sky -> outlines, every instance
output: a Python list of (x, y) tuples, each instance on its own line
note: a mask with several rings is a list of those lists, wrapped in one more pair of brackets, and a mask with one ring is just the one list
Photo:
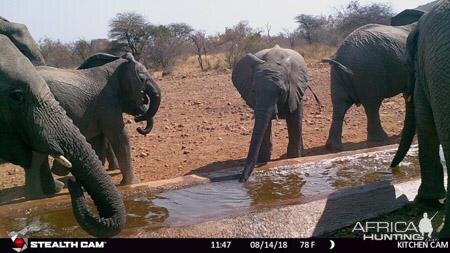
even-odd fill
[[(325, 15), (333, 13), (334, 9), (343, 7), (351, 0), (0, 0), (0, 15), (11, 21), (26, 24), (34, 38), (38, 40), (46, 37), (67, 42), (79, 39), (86, 39), (107, 38), (109, 21), (119, 12), (133, 11), (142, 14), (153, 24), (166, 24), (178, 22), (184, 22), (196, 29), (202, 30), (209, 34), (215, 34), (219, 32), (223, 32), (225, 27), (230, 27), (242, 20), (248, 21), (251, 26), (257, 28), (263, 28), (270, 24), (272, 34), (277, 34), (286, 30), (292, 30), (297, 26), (294, 21), (294, 17), (300, 14)], [(363, 4), (378, 2), (391, 3), (395, 11), (399, 12), (406, 8), (414, 8), (432, 0), (359, 0)]]

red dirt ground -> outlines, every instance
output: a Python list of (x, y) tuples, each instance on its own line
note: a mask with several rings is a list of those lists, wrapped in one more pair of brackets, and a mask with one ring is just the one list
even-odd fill
[[(174, 70), (173, 75), (162, 77), (160, 73), (155, 73), (156, 79), (163, 91), (163, 98), (160, 109), (155, 119), (155, 128), (146, 138), (134, 131), (137, 126), (130, 116), (126, 118), (132, 146), (132, 159), (137, 176), (143, 181), (147, 181), (171, 178), (191, 173), (197, 173), (244, 164), (253, 126), (253, 115), (232, 84), (230, 78), (231, 70), (212, 70), (204, 73), (195, 66), (185, 67)], [(328, 153), (324, 147), (331, 121), (332, 110), (329, 87), (329, 66), (315, 61), (308, 64), (312, 86), (324, 106), (321, 113), (311, 93), (307, 92), (303, 125), (303, 134), (306, 156)], [(402, 128), (404, 115), (404, 102), (400, 95), (384, 101), (381, 111), (382, 124), (385, 130), (392, 138), (386, 143), (366, 143), (366, 117), (362, 107), (352, 107), (346, 116), (343, 134), (344, 150), (350, 150), (395, 143)], [(0, 196), (9, 193), (22, 191), (24, 180), (23, 169), (8, 164), (0, 166)], [(273, 137), (274, 143), (272, 160), (279, 159), (285, 156), (288, 141), (285, 121), (273, 121)], [(112, 174), (116, 182), (120, 181), (121, 175), (116, 171)]]

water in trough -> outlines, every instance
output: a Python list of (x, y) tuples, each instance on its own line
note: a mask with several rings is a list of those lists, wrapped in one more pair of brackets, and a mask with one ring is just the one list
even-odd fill
[[(172, 227), (188, 225), (235, 215), (264, 208), (273, 208), (285, 205), (296, 204), (317, 199), (339, 189), (367, 184), (391, 178), (396, 182), (400, 182), (419, 177), (417, 153), (417, 146), (410, 150), (407, 157), (398, 168), (391, 170), (388, 166), (396, 150), (381, 151), (329, 159), (287, 167), (281, 167), (253, 174), (248, 183), (242, 184), (234, 180), (204, 184), (165, 192), (155, 195), (147, 195), (135, 196), (125, 200), (127, 211), (127, 223), (123, 234), (143, 228), (155, 230), (162, 227)], [(73, 217), (71, 208), (65, 208), (50, 211), (42, 214), (30, 213), (24, 216), (2, 219), (0, 225), (3, 231), (21, 231), (32, 237), (84, 237), (88, 236), (78, 225)]]

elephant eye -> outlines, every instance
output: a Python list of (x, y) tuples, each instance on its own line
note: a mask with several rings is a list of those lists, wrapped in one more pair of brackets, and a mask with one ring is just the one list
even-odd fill
[(24, 100), (24, 95), (22, 90), (15, 90), (10, 93), (10, 98), (16, 102), (18, 103), (22, 103)]

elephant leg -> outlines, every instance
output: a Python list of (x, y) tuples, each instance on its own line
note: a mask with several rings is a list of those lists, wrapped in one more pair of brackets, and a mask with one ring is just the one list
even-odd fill
[(25, 170), (25, 194), (28, 199), (35, 199), (44, 197), (55, 193), (60, 191), (64, 186), (62, 182), (54, 180), (51, 174), (50, 169), (48, 163), (48, 157), (47, 155), (35, 152), (33, 152), (32, 156), (31, 163), (29, 168)]
[(120, 184), (124, 185), (141, 182), (135, 175), (131, 163), (131, 155), (129, 139), (125, 128), (123, 127), (116, 134), (109, 130), (106, 133), (106, 137), (109, 142), (110, 143), (114, 153), (117, 157), (118, 162), (123, 178)]
[[(446, 162), (447, 172), (447, 187), (446, 203), (445, 217), (446, 215), (444, 226), (440, 233), (440, 236), (446, 238), (450, 238), (450, 186), (450, 139), (448, 135), (449, 134), (448, 129), (446, 133), (447, 137), (447, 140), (443, 142), (445, 144), (442, 144), (444, 153), (444, 157)], [(448, 124), (447, 127), (449, 126)], [(439, 132), (440, 134), (440, 129)]]
[(106, 158), (108, 162), (108, 170), (115, 170), (120, 168), (118, 164), (118, 162), (113, 150), (109, 142), (106, 139), (106, 148), (105, 152), (106, 154)]
[(332, 121), (327, 141), (326, 146), (329, 150), (340, 151), (342, 150), (342, 133), (343, 123), (345, 115), (348, 110), (352, 105), (352, 103), (344, 99), (339, 99), (332, 95), (333, 112), (332, 117)]
[(31, 162), (29, 168), (25, 170), (25, 194), (28, 199), (32, 199), (41, 198), (45, 196), (43, 189), (40, 173), (41, 172), (40, 168), (43, 163), (47, 157), (43, 154), (38, 153), (33, 151)]
[(294, 158), (302, 156), (303, 150), (302, 127), (303, 109), (303, 105), (299, 103), (299, 106), (297, 110), (287, 115), (286, 120), (288, 131), (288, 135), (289, 141), (287, 151), (287, 158)]
[(265, 163), (269, 161), (271, 157), (272, 149), (272, 136), (271, 132), (272, 122), (269, 122), (260, 148), (258, 159), (258, 163)]
[(103, 134), (101, 134), (94, 137), (87, 141), (89, 142), (96, 153), (103, 166), (105, 165), (106, 157), (106, 147), (107, 149), (106, 143), (106, 139)]
[(416, 88), (414, 97), (415, 101), (415, 108), (417, 127), (417, 133), (419, 145), (419, 159), (421, 170), (421, 183), (418, 194), (418, 199), (432, 200), (441, 199), (447, 195), (444, 186), (444, 179), (443, 168), (440, 160), (439, 151), (439, 141), (435, 123), (430, 105), (421, 88)]
[(380, 101), (375, 101), (363, 104), (366, 113), (367, 119), (367, 139), (370, 141), (379, 142), (388, 140), (388, 136), (385, 132), (382, 127), (380, 118), (379, 111), (382, 101), (383, 100), (378, 100)]
[(43, 191), (45, 195), (52, 195), (59, 192), (64, 188), (65, 184), (62, 182), (53, 178), (48, 161), (47, 156), (45, 156), (45, 160), (42, 164), (40, 168), (40, 181), (42, 185)]

